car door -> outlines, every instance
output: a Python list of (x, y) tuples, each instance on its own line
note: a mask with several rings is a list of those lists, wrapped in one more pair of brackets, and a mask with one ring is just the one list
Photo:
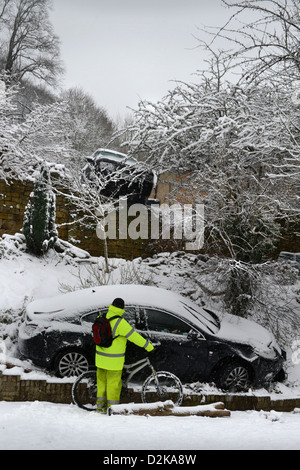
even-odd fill
[[(134, 328), (141, 334), (146, 338), (148, 338), (147, 332), (144, 327), (143, 321), (141, 320), (140, 309), (136, 306), (126, 306), (126, 309), (123, 318)], [(133, 363), (147, 356), (147, 352), (144, 349), (137, 346), (128, 340), (126, 348), (125, 362), (127, 365)], [(144, 370), (145, 374), (149, 372), (148, 368), (146, 372)]]
[(176, 316), (170, 312), (152, 308), (141, 308), (140, 313), (139, 320), (136, 324), (136, 328), (153, 343), (158, 343), (159, 345), (151, 358), (151, 360), (157, 370), (167, 370), (174, 373), (183, 380), (190, 382), (204, 378), (206, 369), (208, 354), (207, 342), (204, 335), (198, 331), (191, 325)]

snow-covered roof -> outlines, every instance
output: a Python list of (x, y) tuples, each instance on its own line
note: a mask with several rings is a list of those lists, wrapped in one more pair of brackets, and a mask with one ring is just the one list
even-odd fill
[(103, 307), (107, 307), (113, 302), (114, 298), (119, 297), (123, 298), (125, 302), (125, 306), (135, 305), (162, 309), (179, 315), (184, 318), (189, 322), (199, 327), (204, 328), (209, 334), (218, 330), (218, 323), (209, 313), (186, 298), (167, 290), (149, 286), (119, 284), (121, 285), (109, 285), (85, 289), (72, 292), (45, 299), (41, 299), (31, 302), (27, 307), (27, 314), (30, 319), (34, 321), (41, 320), (48, 320), (50, 315), (52, 320), (62, 318), (66, 319), (75, 315)]
[(123, 298), (127, 307), (135, 305), (145, 307), (158, 308), (170, 312), (183, 318), (189, 323), (199, 328), (204, 332), (226, 340), (250, 345), (260, 350), (269, 349), (271, 343), (279, 352), (280, 350), (272, 334), (267, 330), (255, 322), (239, 317), (227, 314), (215, 314), (197, 305), (187, 298), (168, 290), (151, 286), (118, 284), (94, 287), (31, 302), (27, 307), (27, 318), (35, 323), (52, 320), (67, 321), (67, 319), (86, 312), (108, 307), (117, 296)]

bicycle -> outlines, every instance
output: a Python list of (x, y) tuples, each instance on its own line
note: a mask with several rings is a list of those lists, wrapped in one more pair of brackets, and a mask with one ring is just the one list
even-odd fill
[[(147, 366), (151, 369), (151, 375), (147, 377), (142, 386), (141, 393), (142, 403), (153, 403), (157, 401), (168, 400), (172, 400), (176, 406), (180, 406), (183, 399), (183, 388), (180, 379), (175, 375), (167, 371), (158, 371), (156, 372), (148, 357), (132, 364), (124, 365), (124, 371), (127, 375), (126, 379), (122, 381), (123, 387), (127, 388), (128, 384), (134, 375)], [(72, 388), (72, 396), (74, 404), (83, 409), (89, 411), (96, 411), (97, 383), (96, 368), (83, 373), (74, 381)]]

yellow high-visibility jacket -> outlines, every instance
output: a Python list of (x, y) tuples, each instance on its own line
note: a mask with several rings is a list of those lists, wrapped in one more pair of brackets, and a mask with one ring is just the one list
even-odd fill
[(106, 317), (108, 319), (118, 314), (119, 318), (111, 320), (112, 335), (115, 339), (110, 347), (104, 348), (96, 345), (95, 363), (96, 367), (109, 370), (122, 370), (124, 365), (127, 340), (131, 341), (138, 346), (143, 348), (150, 353), (154, 348), (151, 343), (138, 333), (135, 330), (122, 316), (124, 314), (125, 310), (116, 307), (110, 304)]

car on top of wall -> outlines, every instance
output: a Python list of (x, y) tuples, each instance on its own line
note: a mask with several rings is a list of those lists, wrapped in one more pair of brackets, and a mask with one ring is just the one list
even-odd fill
[[(94, 365), (95, 347), (92, 334), (92, 325), (97, 315), (105, 312), (115, 297), (122, 297), (125, 302), (125, 317), (135, 329), (154, 343), (159, 345), (151, 355), (151, 360), (157, 370), (167, 370), (175, 374), (186, 384), (196, 381), (213, 382), (222, 389), (231, 390), (245, 389), (250, 386), (256, 387), (272, 381), (282, 373), (285, 360), (285, 355), (270, 332), (256, 323), (236, 316), (217, 313), (203, 307), (199, 307), (187, 298), (167, 290), (154, 287), (138, 285), (114, 285), (96, 287), (63, 294), (50, 298), (37, 300), (28, 304), (25, 319), (19, 330), (19, 348), (21, 355), (38, 365), (54, 371), (60, 377), (78, 375)], [(145, 356), (146, 352), (128, 341), (126, 355), (126, 363), (130, 363)]]
[(146, 204), (152, 191), (156, 187), (157, 178), (154, 171), (134, 158), (113, 150), (101, 148), (95, 151), (92, 156), (86, 158), (86, 164), (83, 169), (84, 181), (92, 184), (97, 178), (101, 182), (99, 190), (103, 196), (113, 199), (121, 198), (125, 196), (130, 204), (139, 203)]

